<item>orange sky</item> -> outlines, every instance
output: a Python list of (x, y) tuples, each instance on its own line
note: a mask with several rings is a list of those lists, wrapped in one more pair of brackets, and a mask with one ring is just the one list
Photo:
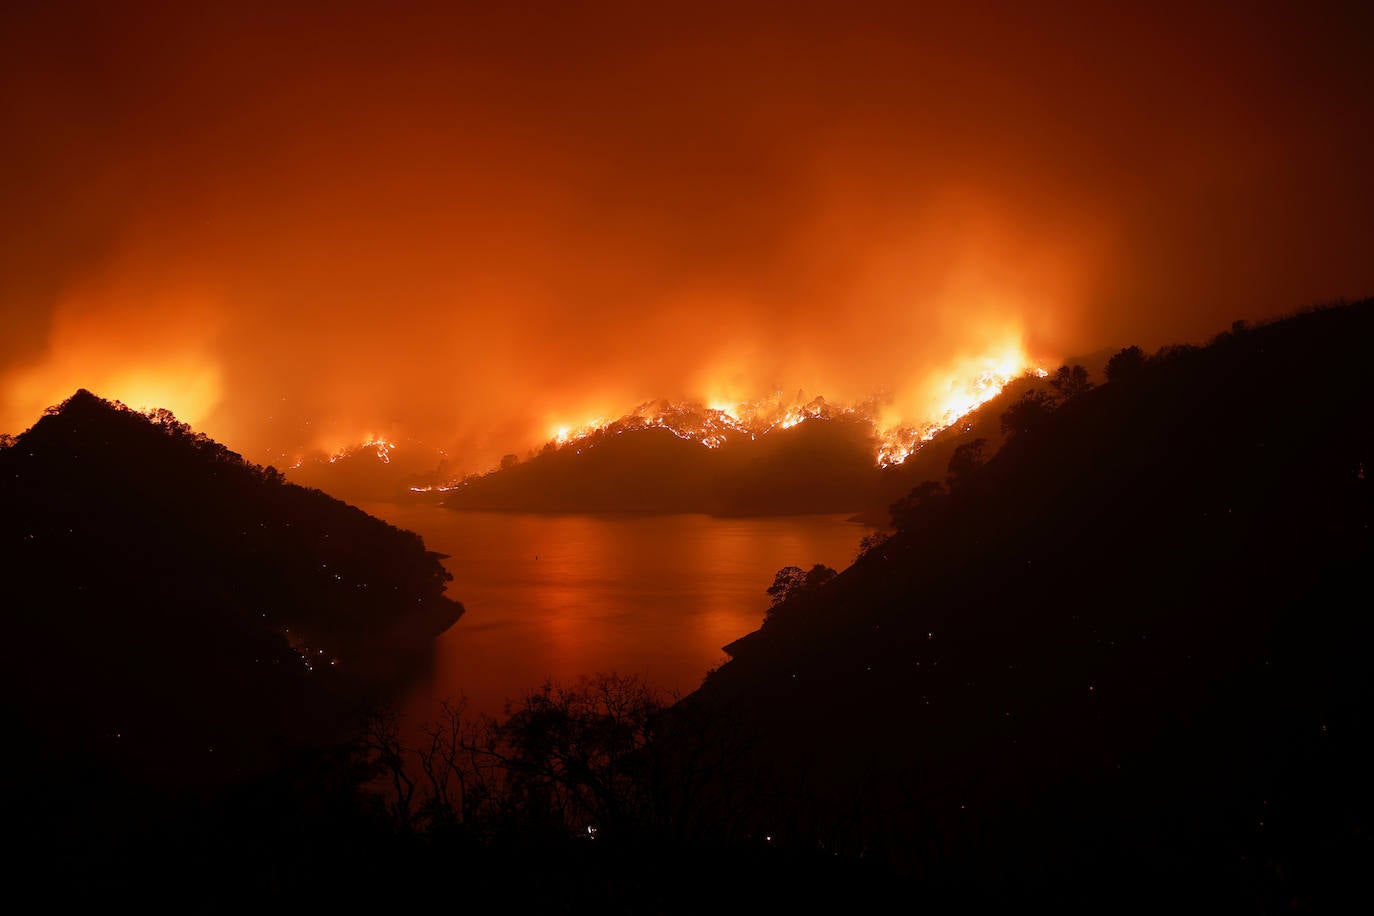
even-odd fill
[(782, 389), (854, 400), (885, 389), (916, 411), (922, 384), (952, 366), (1014, 345), (1047, 360), (1113, 346), (1203, 339), (1238, 318), (1263, 318), (1318, 300), (1374, 294), (1374, 103), (1367, 84), (1374, 16), (1305, 4), (1265, 13), (1256, 3), (1205, 14), (1151, 3), (1149, 17), (1085, 6), (967, 5), (946, 13), (915, 4), (781, 3), (328, 4), (309, 14), (254, 4), (16, 3), (0, 9), (0, 176), (4, 186), (0, 257), (0, 431), (17, 432), (78, 386), (133, 403), (158, 402), (260, 462), (307, 443), (334, 448), (369, 432), (425, 439), (475, 469), (546, 438), (551, 428), (662, 396), (751, 397)]

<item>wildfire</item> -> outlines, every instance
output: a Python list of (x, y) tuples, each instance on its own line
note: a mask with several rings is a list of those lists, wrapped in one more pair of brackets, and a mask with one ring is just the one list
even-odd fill
[(874, 398), (856, 405), (835, 405), (820, 397), (801, 403), (800, 398), (788, 403), (780, 393), (768, 398), (731, 404), (717, 400), (705, 404), (690, 402), (650, 401), (616, 420), (595, 419), (578, 425), (560, 425), (551, 429), (551, 442), (560, 447), (599, 435), (618, 435), (631, 430), (659, 428), (714, 450), (736, 437), (757, 438), (777, 429), (788, 430), (807, 420), (829, 420), (846, 416), (871, 423), (879, 440), (874, 460), (881, 468), (900, 464), (935, 436), (999, 394), (1011, 380), (1028, 372), (1044, 378), (1046, 370), (1029, 366), (1019, 351), (960, 367), (962, 373), (951, 375), (936, 393), (933, 417), (916, 423), (883, 423), (880, 399)]
[(370, 435), (355, 446), (338, 449), (329, 458), (329, 463), (335, 463), (340, 460), (347, 458), (359, 450), (369, 448), (374, 449), (377, 459), (384, 464), (391, 464), (391, 452), (397, 448), (395, 443), (380, 436)]
[[(874, 461), (879, 468), (900, 465), (942, 431), (953, 426), (1003, 392), (1007, 385), (1020, 377), (1046, 377), (1048, 372), (1034, 363), (1015, 338), (979, 356), (951, 360), (919, 384), (905, 389), (901, 397), (885, 396), (849, 404), (833, 403), (820, 396), (807, 400), (801, 392), (789, 398), (780, 392), (757, 400), (735, 401), (718, 395), (698, 401), (677, 402), (663, 399), (646, 402), (614, 420), (594, 415), (581, 423), (557, 423), (549, 427), (546, 448), (593, 447), (597, 440), (638, 430), (660, 429), (709, 449), (718, 449), (733, 441), (754, 440), (774, 431), (790, 429), (806, 421), (850, 420), (869, 424), (876, 441)], [(467, 486), (468, 476), (443, 482), (409, 487), (415, 493), (442, 493)]]
[(786, 405), (779, 394), (767, 399), (730, 405), (717, 402), (709, 405), (658, 400), (641, 404), (630, 413), (612, 421), (599, 419), (575, 426), (557, 426), (551, 432), (551, 441), (560, 447), (599, 434), (622, 434), (627, 431), (651, 428), (664, 429), (685, 440), (697, 442), (708, 448), (719, 448), (733, 437), (744, 436), (756, 438), (776, 428), (790, 428), (808, 418), (825, 419), (855, 412), (850, 408), (834, 408), (819, 397), (808, 403)]
[(880, 467), (899, 465), (939, 433), (997, 396), (1014, 379), (1027, 373), (1043, 379), (1049, 373), (1041, 367), (1029, 367), (1018, 356), (1002, 359), (970, 376), (955, 376), (948, 379), (937, 402), (937, 413), (932, 419), (914, 425), (894, 424), (881, 429), (877, 461)]

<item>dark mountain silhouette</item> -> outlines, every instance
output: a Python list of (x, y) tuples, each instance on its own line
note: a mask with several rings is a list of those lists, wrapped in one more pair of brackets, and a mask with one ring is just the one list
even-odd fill
[(604, 430), (560, 446), (552, 444), (530, 459), (468, 480), (443, 494), (445, 506), (461, 509), (573, 512), (625, 511), (666, 513), (697, 512), (720, 515), (763, 515), (854, 511), (875, 501), (879, 476), (874, 461), (876, 445), (870, 425), (859, 420), (839, 417), (807, 419), (788, 429), (778, 429), (754, 439), (744, 435), (729, 436), (718, 448), (709, 448), (659, 427)]
[(448, 574), (416, 534), (396, 529), (324, 494), (286, 483), (275, 469), (253, 465), (162, 411), (147, 417), (81, 390), (0, 451), (0, 563), (4, 584), (6, 700), (37, 761), (72, 759), (109, 765), (156, 781), (212, 782), (273, 764), (286, 750), (337, 737), (339, 724), (359, 700), (384, 690), (423, 663), (431, 640), (455, 621), (463, 608), (442, 594)]
[(1168, 347), (1131, 372), (1069, 398), (1035, 428), (1017, 433), (985, 466), (828, 584), (775, 606), (762, 629), (726, 647), (732, 657), (687, 703), (734, 720), (757, 741), (754, 762), (776, 789), (755, 817), (775, 835), (891, 859), (918, 876), (925, 899), (971, 905), (1029, 898), (1107, 912), (1181, 904), (1225, 910), (1332, 910), (1353, 894), (1368, 901), (1374, 805), (1372, 742), (1370, 469), (1374, 467), (1374, 379), (1366, 369), (1374, 328), (1374, 301), (1310, 311), (1264, 327), (1237, 326), (1206, 347)]

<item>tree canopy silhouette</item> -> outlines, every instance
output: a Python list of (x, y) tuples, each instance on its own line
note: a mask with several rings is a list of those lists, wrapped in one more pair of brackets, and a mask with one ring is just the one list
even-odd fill
[(1028, 391), (1001, 415), (1001, 429), (1004, 436), (1011, 437), (1022, 436), (1038, 429), (1044, 425), (1054, 408), (1054, 399), (1042, 389), (1033, 389)]
[(1060, 366), (1050, 378), (1049, 383), (1059, 401), (1066, 401), (1088, 390), (1093, 387), (1086, 368), (1081, 365), (1076, 364), (1071, 366)]
[(808, 571), (792, 565), (784, 567), (777, 572), (772, 583), (766, 590), (772, 601), (771, 607), (775, 609), (786, 602), (802, 595), (813, 593), (831, 580), (837, 575), (837, 571), (822, 564), (815, 564)]
[(1123, 382), (1139, 376), (1146, 363), (1146, 356), (1139, 346), (1131, 346), (1122, 349), (1110, 358), (1106, 365), (1105, 372), (1106, 377), (1109, 382)]

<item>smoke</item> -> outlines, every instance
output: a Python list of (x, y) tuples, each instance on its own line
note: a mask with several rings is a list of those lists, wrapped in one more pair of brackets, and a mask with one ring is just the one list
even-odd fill
[(82, 387), (141, 410), (165, 406), (187, 422), (197, 425), (212, 415), (225, 396), (222, 358), (216, 339), (225, 310), (204, 293), (175, 283), (145, 278), (132, 289), (109, 283), (86, 284), (63, 293), (47, 317), (46, 346), (3, 376), (4, 418), (23, 421), (22, 428), (35, 420), (45, 408), (60, 402)]
[(12, 64), (0, 98), (11, 138), (0, 163), (11, 180), (0, 288), (7, 332), (0, 348), (0, 428), (17, 432), (78, 386), (135, 405), (157, 402), (258, 461), (287, 463), (304, 449), (334, 450), (372, 435), (431, 443), (471, 471), (545, 440), (556, 427), (619, 414), (658, 396), (730, 403), (780, 392), (855, 402), (884, 392), (891, 422), (920, 420), (938, 408), (950, 378), (1013, 357), (1044, 363), (1112, 346), (1196, 340), (1231, 324), (1374, 288), (1374, 181), (1364, 164), (1374, 120), (1358, 68), (1374, 30), (1350, 17), (1167, 12), (1147, 22), (1102, 10), (1048, 22), (1010, 8), (938, 13), (897, 5), (788, 11), (742, 4), (475, 11), (402, 4), (385, 18), (343, 4), (327, 18), (244, 6), (204, 15), (151, 7), (147, 16), (37, 9), (6, 13), (3, 50)]

